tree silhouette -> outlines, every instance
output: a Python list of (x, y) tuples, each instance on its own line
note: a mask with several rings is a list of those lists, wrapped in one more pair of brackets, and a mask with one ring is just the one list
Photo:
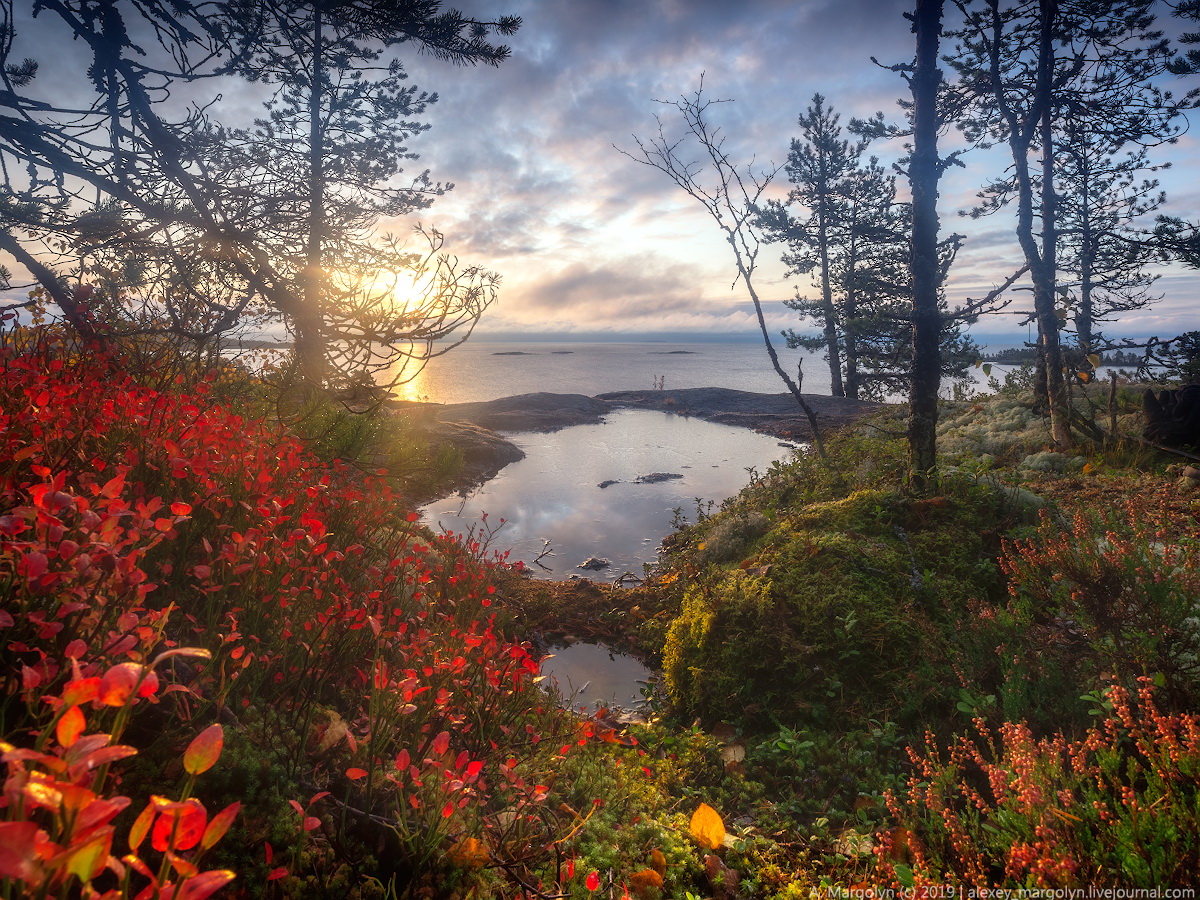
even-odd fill
[[(34, 94), (37, 61), (12, 59), (16, 26), (12, 0), (0, 2), (0, 247), (33, 274), (78, 332), (93, 335), (97, 318), (108, 317), (109, 334), (169, 331), (201, 342), (247, 321), (282, 317), (299, 337), (311, 380), (325, 381), (328, 361), (310, 348), (337, 345), (340, 382), (361, 378), (367, 347), (382, 340), (408, 342), (400, 354), (419, 357), (458, 326), (472, 324), (495, 292), (496, 276), (440, 255), (441, 236), (430, 230), (428, 250), (414, 253), (368, 237), (369, 227), (380, 214), (416, 207), (438, 189), (419, 176), (415, 189), (392, 193), (383, 184), (405, 155), (403, 142), (418, 127), (386, 117), (432, 100), (401, 87), (399, 63), (375, 80), (354, 70), (350, 46), (362, 42), (360, 62), (405, 41), (452, 61), (498, 63), (509, 54), (489, 36), (514, 30), (520, 20), (473, 21), (434, 2), (212, 3), (153, 0), (126, 5), (44, 0), (37, 11), (62, 24), (83, 50), (67, 58), (78, 77), (82, 103), (50, 103)], [(348, 40), (331, 59), (320, 38), (315, 84), (321, 113), (301, 135), (295, 128), (304, 116), (302, 82), (287, 83), (266, 62), (285, 55), (280, 17), (328, 16), (321, 32)], [(223, 87), (258, 64), (259, 78), (279, 77), (280, 94), (257, 130), (233, 131), (214, 121), (215, 98), (186, 107), (171, 95), (182, 83)], [(339, 278), (363, 275), (366, 301), (339, 305), (324, 275), (305, 281), (317, 259)], [(424, 275), (434, 286), (408, 308), (395, 308), (383, 286), (403, 273)], [(365, 160), (338, 154), (335, 144), (353, 133)], [(262, 150), (266, 139), (278, 139), (278, 152), (269, 157)], [(340, 300), (353, 297), (343, 284)]]

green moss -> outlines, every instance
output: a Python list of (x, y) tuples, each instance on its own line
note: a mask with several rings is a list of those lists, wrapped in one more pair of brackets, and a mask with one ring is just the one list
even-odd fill
[[(1004, 490), (960, 478), (939, 498), (913, 500), (900, 487), (860, 489), (842, 498), (776, 507), (771, 529), (751, 546), (749, 556), (734, 566), (709, 565), (685, 588), (681, 613), (669, 628), (664, 655), (665, 686), (682, 713), (710, 722), (729, 720), (760, 728), (773, 722), (790, 726), (819, 725), (835, 721), (863, 724), (874, 718), (897, 718), (914, 724), (948, 702), (957, 679), (946, 667), (959, 622), (972, 598), (992, 596), (1000, 589), (993, 559), (1003, 527), (1028, 519), (1028, 513), (1007, 502)], [(725, 515), (738, 515), (737, 510), (714, 517), (692, 536), (702, 561), (708, 534), (727, 531)]]

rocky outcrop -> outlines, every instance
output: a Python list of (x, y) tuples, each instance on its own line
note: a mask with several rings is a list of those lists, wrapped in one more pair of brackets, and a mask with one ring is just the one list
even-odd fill
[[(811, 439), (811, 427), (791, 393), (765, 394), (722, 388), (688, 388), (676, 390), (646, 390), (605, 393), (596, 398), (618, 407), (652, 409), (678, 414), (694, 416), (722, 424), (748, 428), (783, 438), (802, 441)], [(832, 429), (844, 426), (881, 407), (879, 403), (826, 396), (805, 394), (804, 398), (816, 414), (819, 427)]]
[(517, 432), (552, 432), (568, 426), (601, 423), (605, 414), (611, 411), (613, 405), (600, 399), (578, 394), (560, 394), (540, 392), (500, 398), (492, 401), (441, 405), (436, 416), (441, 420), (468, 422), (498, 431)]

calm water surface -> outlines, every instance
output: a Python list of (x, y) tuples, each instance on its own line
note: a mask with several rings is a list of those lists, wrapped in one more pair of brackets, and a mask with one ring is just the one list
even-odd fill
[[(643, 565), (656, 559), (658, 543), (672, 530), (673, 511), (679, 507), (694, 522), (697, 498), (718, 504), (748, 484), (750, 466), (763, 473), (775, 459), (790, 458), (791, 450), (780, 446), (777, 439), (746, 430), (673, 414), (644, 410), (617, 410), (603, 424), (575, 426), (550, 434), (516, 434), (509, 437), (528, 454), (465, 499), (457, 496), (432, 503), (422, 510), (427, 523), (461, 533), (476, 525), (486, 511), (489, 525), (507, 520), (492, 541), (491, 549), (511, 549), (510, 560), (521, 559), (542, 577), (561, 579), (577, 574), (610, 581), (627, 572), (643, 575)], [(605, 569), (588, 573), (577, 567), (590, 557), (607, 558), (612, 564)], [(670, 472), (684, 477), (651, 484), (635, 483), (638, 476)], [(548, 540), (553, 553), (534, 565)], [(607, 481), (619, 482), (602, 489), (597, 485)]]
[[(664, 378), (666, 390), (694, 387), (720, 387), (764, 393), (781, 393), (787, 389), (773, 370), (762, 346), (748, 343), (514, 343), (470, 341), (443, 356), (432, 359), (423, 371), (395, 390), (402, 399), (449, 403), (483, 401), (532, 392), (579, 393), (590, 396), (618, 390), (653, 390), (657, 378)], [(793, 377), (803, 357), (805, 392), (827, 394), (829, 387), (828, 368), (820, 356), (782, 348), (779, 353), (784, 367)]]

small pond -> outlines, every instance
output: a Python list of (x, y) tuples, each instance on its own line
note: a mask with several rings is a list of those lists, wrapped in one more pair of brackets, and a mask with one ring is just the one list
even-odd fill
[[(518, 434), (510, 437), (526, 452), (526, 458), (503, 469), (496, 477), (465, 498), (453, 496), (424, 506), (422, 513), (427, 524), (461, 533), (475, 526), (486, 511), (490, 527), (507, 520), (491, 541), (490, 550), (511, 550), (510, 561), (523, 560), (539, 578), (565, 579), (575, 574), (610, 582), (627, 571), (641, 577), (644, 565), (655, 560), (659, 543), (670, 533), (677, 508), (691, 521), (695, 520), (697, 499), (717, 504), (736, 493), (749, 482), (749, 467), (764, 473), (775, 459), (789, 458), (792, 451), (772, 436), (675, 414), (646, 410), (617, 410), (602, 424), (574, 426), (549, 434)], [(578, 567), (590, 558), (608, 559), (610, 566), (588, 572)], [(681, 476), (640, 484), (639, 477), (657, 473)], [(548, 542), (550, 551), (535, 564)]]
[(648, 689), (656, 677), (653, 672), (641, 664), (638, 660), (602, 645), (581, 642), (569, 645), (552, 647), (542, 663), (541, 672), (546, 681), (556, 687), (562, 697), (564, 704), (587, 713), (593, 713), (600, 708), (620, 709), (632, 712), (645, 703), (647, 698), (642, 689)]

